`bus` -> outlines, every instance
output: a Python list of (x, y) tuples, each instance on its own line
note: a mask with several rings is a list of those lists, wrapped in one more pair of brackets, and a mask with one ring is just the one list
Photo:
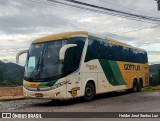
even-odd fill
[(24, 76), (23, 85), (24, 96), (28, 98), (37, 98), (59, 100), (64, 100), (73, 98), (82, 97), (87, 101), (93, 100), (96, 94), (111, 92), (122, 90), (131, 90), (135, 92), (141, 91), (141, 88), (149, 84), (149, 68), (147, 55), (146, 51), (118, 41), (103, 37), (98, 36), (85, 31), (76, 31), (72, 32), (69, 32), (57, 34), (37, 39), (33, 41), (28, 50), (24, 50), (17, 53), (16, 60), (18, 64), (20, 54), (27, 53), (25, 68)]

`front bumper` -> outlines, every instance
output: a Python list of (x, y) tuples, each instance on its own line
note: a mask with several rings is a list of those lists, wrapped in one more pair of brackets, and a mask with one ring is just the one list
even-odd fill
[[(64, 86), (54, 89), (46, 91), (41, 90), (43, 91), (35, 91), (27, 90), (24, 86), (23, 88), (23, 92), (25, 97), (28, 98), (35, 98), (50, 99), (61, 100), (65, 100), (66, 98), (66, 85), (65, 84)], [(41, 94), (44, 96), (40, 97), (37, 97), (36, 94)]]

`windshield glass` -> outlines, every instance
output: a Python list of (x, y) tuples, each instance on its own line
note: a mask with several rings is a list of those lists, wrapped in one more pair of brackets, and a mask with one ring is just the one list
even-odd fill
[[(72, 38), (54, 41), (42, 43), (40, 44), (32, 44), (29, 50), (28, 55), (27, 62), (26, 60), (25, 74), (24, 76), (28, 79), (37, 80), (41, 80), (41, 81), (45, 80), (49, 78), (56, 78), (56, 79), (64, 76), (77, 70), (79, 67), (80, 62), (83, 49), (85, 41), (85, 38), (83, 37), (72, 37)], [(62, 47), (67, 44), (77, 44), (77, 46), (69, 48), (67, 50), (65, 53), (65, 57), (63, 63), (60, 59), (59, 61), (59, 52)]]
[(25, 71), (24, 76), (26, 77), (30, 77), (33, 73), (34, 70), (35, 72), (35, 69), (38, 64), (40, 60), (41, 55), (42, 57), (42, 53), (44, 46), (44, 44), (35, 44), (31, 45), (28, 53), (27, 62), (25, 67)]
[(63, 74), (62, 69), (63, 64), (62, 61), (59, 60), (59, 52), (62, 46), (68, 43), (65, 43), (65, 39), (62, 44), (62, 41), (58, 41), (47, 43), (45, 48), (43, 57), (42, 62), (42, 64), (40, 72), (41, 72), (40, 77), (43, 78), (53, 77), (59, 75)]

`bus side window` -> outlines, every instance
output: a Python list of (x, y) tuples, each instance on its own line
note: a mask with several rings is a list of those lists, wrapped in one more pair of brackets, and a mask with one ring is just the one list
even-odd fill
[(105, 44), (107, 43), (101, 42), (100, 45), (100, 51), (99, 49), (100, 53), (100, 59), (106, 59), (108, 55), (107, 52), (109, 52), (105, 50), (107, 50)]
[(129, 62), (130, 60), (130, 53), (129, 48), (123, 47), (124, 59), (123, 61)]
[(68, 74), (74, 71), (74, 67), (73, 62), (74, 62), (73, 57), (73, 53), (74, 47), (72, 48), (67, 49), (67, 51), (65, 53), (64, 64), (63, 68), (63, 72), (65, 72), (65, 74)]
[(99, 59), (100, 55), (99, 56), (100, 42), (96, 40), (94, 40), (91, 38), (89, 38), (89, 41), (86, 55), (85, 62), (87, 62), (94, 59)]
[(107, 42), (101, 42), (100, 47), (100, 51), (99, 49), (100, 55), (100, 59), (102, 59), (111, 60), (112, 56), (112, 49), (111, 51), (112, 45)]
[(68, 40), (68, 44), (77, 44), (77, 46), (67, 49), (66, 53), (65, 54), (64, 64), (63, 71), (67, 73), (70, 73), (78, 69), (80, 64), (82, 53), (85, 41), (85, 38), (83, 37), (73, 37)]
[(124, 59), (123, 54), (123, 48), (124, 47), (118, 45), (114, 46), (113, 50), (114, 48), (114, 59), (118, 61), (123, 61), (123, 57)]
[(62, 46), (66, 45), (67, 44), (67, 40), (62, 40)]
[(145, 51), (144, 58), (144, 63), (147, 63), (148, 61), (147, 53)]
[(118, 45), (112, 45), (111, 52), (111, 56), (112, 54), (111, 60), (115, 60), (119, 61), (120, 59), (120, 49)]

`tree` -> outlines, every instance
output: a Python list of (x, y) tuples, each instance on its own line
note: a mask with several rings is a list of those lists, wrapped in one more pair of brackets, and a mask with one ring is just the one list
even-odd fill
[(0, 61), (0, 80), (4, 80), (6, 77), (6, 73), (7, 71), (6, 66), (4, 62)]
[(150, 79), (148, 80), (150, 80), (150, 84), (148, 84), (152, 86), (159, 85), (160, 83), (160, 81), (158, 79), (158, 74), (156, 73), (157, 74), (153, 74), (151, 77), (150, 75)]
[(160, 83), (160, 67), (158, 70), (158, 80)]

